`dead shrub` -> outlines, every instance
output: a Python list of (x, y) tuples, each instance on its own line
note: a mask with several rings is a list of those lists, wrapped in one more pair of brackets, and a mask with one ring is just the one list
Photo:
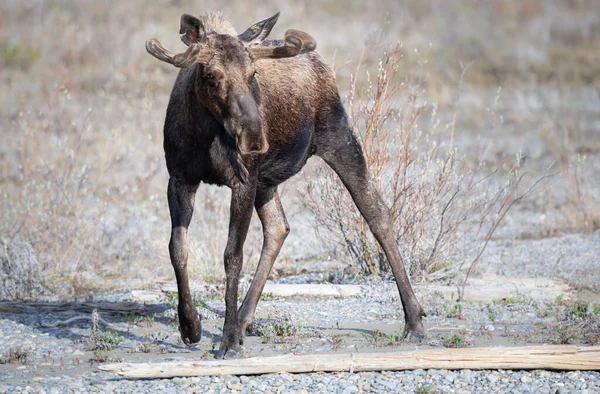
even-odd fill
[[(397, 241), (407, 269), (414, 280), (426, 281), (456, 278), (459, 273), (471, 272), (501, 220), (515, 203), (529, 195), (540, 182), (550, 176), (548, 172), (524, 187), (526, 173), (521, 171), (521, 158), (517, 156), (515, 164), (502, 163), (494, 168), (487, 167), (478, 153), (475, 163), (460, 154), (454, 146), (454, 139), (458, 97), (454, 105), (454, 116), (445, 123), (437, 117), (437, 104), (422, 101), (423, 81), (422, 76), (415, 80), (401, 79), (398, 71), (403, 57), (401, 47), (397, 46), (382, 55), (375, 79), (367, 71), (365, 87), (360, 89), (356, 75), (346, 98), (346, 106), (360, 140), (374, 184), (390, 208)], [(326, 165), (322, 164), (316, 170), (316, 175), (301, 193), (304, 205), (315, 214), (317, 229), (326, 237), (339, 245), (346, 255), (363, 273), (376, 276), (388, 272), (387, 260), (339, 179)], [(491, 108), (489, 116), (496, 117), (495, 111)]]

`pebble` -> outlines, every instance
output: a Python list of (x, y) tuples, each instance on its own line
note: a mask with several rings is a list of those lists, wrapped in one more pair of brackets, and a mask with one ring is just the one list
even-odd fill
[(488, 376), (487, 375), (487, 380), (492, 384), (498, 382), (499, 378), (497, 375), (493, 374)]
[(290, 382), (294, 380), (293, 376), (290, 374), (286, 373), (282, 373), (281, 375), (280, 373), (280, 378), (285, 381)]
[(240, 391), (242, 390), (242, 386), (239, 384), (228, 382), (227, 384), (227, 388), (234, 391)]
[(573, 371), (575, 372), (568, 372), (566, 375), (567, 378), (571, 380), (575, 380), (579, 379), (579, 372)]
[(452, 373), (447, 373), (444, 378), (447, 381), (451, 383), (453, 383), (454, 382), (456, 378), (456, 374)]

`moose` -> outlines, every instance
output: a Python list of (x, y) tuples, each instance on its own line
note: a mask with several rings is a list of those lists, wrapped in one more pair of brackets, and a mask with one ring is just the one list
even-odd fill
[[(277, 190), (280, 184), (300, 171), (311, 156), (320, 157), (338, 174), (386, 255), (397, 283), (405, 317), (404, 340), (423, 338), (422, 308), (412, 291), (393, 233), (389, 210), (372, 183), (361, 147), (339, 96), (333, 72), (316, 51), (316, 41), (307, 33), (297, 30), (287, 30), (283, 40), (266, 40), (280, 14), (257, 22), (239, 35), (221, 12), (208, 12), (198, 17), (182, 14), (180, 22), (180, 36), (187, 48), (184, 52), (175, 54), (167, 50), (155, 39), (146, 41), (146, 49), (151, 55), (180, 69), (170, 97), (164, 127), (164, 149), (169, 178), (167, 194), (172, 226), (169, 249), (178, 287), (178, 312), (181, 336), (184, 344), (193, 345), (201, 340), (201, 322), (190, 293), (187, 270), (188, 250), (188, 230), (193, 214), (195, 194), (201, 182), (229, 187), (231, 191), (229, 233), (224, 255), (224, 266), (226, 275), (225, 318), (220, 347), (216, 354), (217, 358), (234, 356), (242, 344), (246, 330), (251, 327), (259, 298), (275, 260), (289, 232), (289, 227)], [(261, 222), (264, 239), (257, 269), (248, 291), (238, 311), (238, 283), (243, 261), (243, 248), (254, 208)]]

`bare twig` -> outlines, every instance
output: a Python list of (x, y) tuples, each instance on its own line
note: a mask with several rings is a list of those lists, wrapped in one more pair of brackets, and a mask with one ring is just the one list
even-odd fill
[(511, 188), (498, 209), (496, 214), (484, 238), (482, 246), (479, 249), (477, 254), (470, 264), (462, 284), (459, 299), (461, 301), (464, 294), (464, 289), (481, 256), (485, 252), (486, 248), (494, 233), (508, 212), (514, 204), (521, 201), (529, 196), (534, 189), (544, 180), (556, 176), (556, 173), (549, 174), (552, 166), (551, 164), (545, 171), (543, 175), (537, 179), (521, 194), (513, 197), (527, 172), (517, 176)]

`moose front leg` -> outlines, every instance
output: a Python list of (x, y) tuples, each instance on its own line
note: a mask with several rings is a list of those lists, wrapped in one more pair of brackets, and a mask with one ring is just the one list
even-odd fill
[(262, 189), (259, 187), (256, 194), (255, 207), (262, 224), (264, 237), (263, 246), (258, 265), (254, 278), (241, 306), (239, 312), (239, 318), (241, 329), (243, 333), (252, 325), (257, 304), (270, 272), (284, 242), (290, 230), (276, 187), (272, 188)]
[(252, 215), (256, 191), (256, 180), (251, 177), (247, 182), (232, 188), (232, 196), (230, 210), (230, 220), (228, 241), (224, 254), (224, 262), (226, 277), (226, 293), (225, 297), (226, 311), (220, 350), (216, 353), (216, 358), (223, 358), (228, 352), (233, 353), (240, 348), (243, 341), (243, 334), (238, 319), (238, 292), (239, 276), (243, 263), (243, 248)]
[(187, 272), (188, 247), (187, 234), (193, 211), (195, 194), (198, 185), (189, 185), (179, 179), (171, 177), (169, 181), (168, 190), (168, 197), (172, 226), (171, 236), (169, 246), (169, 251), (177, 282), (179, 299), (178, 310), (181, 338), (186, 345), (191, 345), (200, 341), (201, 337), (201, 324), (198, 313), (192, 301)]

